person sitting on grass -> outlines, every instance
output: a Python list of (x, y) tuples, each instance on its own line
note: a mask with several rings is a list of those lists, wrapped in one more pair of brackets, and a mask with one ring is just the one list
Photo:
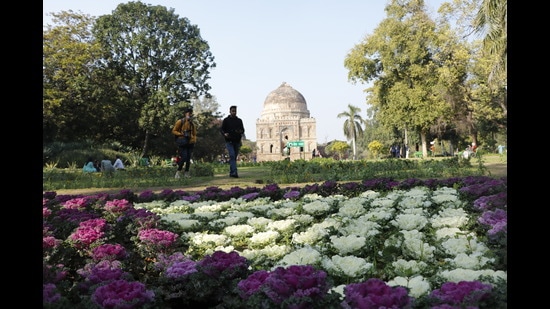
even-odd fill
[(125, 167), (119, 155), (116, 155), (116, 159), (113, 165), (113, 167), (117, 170), (124, 170), (125, 168)]
[(83, 172), (86, 173), (93, 172), (97, 172), (97, 171), (94, 165), (94, 161), (93, 158), (89, 157), (83, 167)]
[(102, 160), (101, 163), (101, 170), (105, 176), (113, 176), (115, 169), (110, 160)]

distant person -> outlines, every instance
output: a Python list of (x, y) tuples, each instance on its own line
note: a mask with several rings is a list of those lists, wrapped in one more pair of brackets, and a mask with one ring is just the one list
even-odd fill
[(125, 167), (119, 155), (117, 155), (116, 158), (115, 163), (114, 161), (113, 167), (117, 170), (124, 170), (125, 168)]
[(172, 156), (171, 161), (171, 165), (174, 166), (174, 167), (178, 165), (178, 162), (182, 159), (179, 157), (178, 150), (174, 156)]
[(499, 155), (503, 155), (504, 153), (505, 147), (504, 145), (500, 145), (500, 143), (497, 147), (497, 151)]
[[(183, 177), (188, 178), (190, 177), (189, 171), (191, 163), (194, 146), (197, 138), (197, 131), (195, 123), (193, 121), (193, 109), (189, 107), (185, 109), (183, 118), (177, 120), (172, 130), (172, 133), (175, 137), (180, 159), (177, 163), (177, 170), (174, 178), (180, 178), (182, 170), (184, 170)], [(182, 168), (185, 164), (185, 169)]]
[(230, 167), (229, 176), (231, 177), (238, 178), (237, 161), (236, 161), (239, 154), (240, 149), (242, 145), (242, 139), (245, 132), (243, 121), (237, 115), (237, 106), (232, 105), (229, 110), (230, 114), (225, 118), (223, 119), (222, 124), (220, 131), (225, 140), (225, 145), (229, 155), (229, 163)]
[(100, 172), (101, 170), (101, 168), (99, 160), (95, 160), (94, 162), (94, 166), (96, 170), (96, 172)]
[(101, 161), (101, 169), (102, 173), (108, 176), (112, 176), (115, 171), (115, 167), (113, 165), (111, 161), (106, 159)]
[(97, 170), (94, 164), (94, 162), (93, 158), (89, 157), (83, 167), (83, 172), (87, 173), (92, 172), (97, 172)]

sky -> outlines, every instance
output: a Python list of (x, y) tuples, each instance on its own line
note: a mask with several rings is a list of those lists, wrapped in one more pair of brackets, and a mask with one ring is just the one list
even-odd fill
[[(384, 9), (389, 0), (280, 0), (276, 1), (246, 0), (149, 0), (142, 3), (163, 6), (174, 11), (180, 18), (186, 17), (191, 23), (199, 28), (202, 39), (208, 42), (216, 67), (211, 70), (209, 83), (212, 88), (211, 93), (216, 99), (224, 116), (228, 115), (230, 105), (238, 105), (238, 116), (244, 120), (246, 139), (256, 141), (256, 121), (260, 117), (266, 97), (285, 82), (304, 96), (311, 117), (316, 119), (318, 143), (323, 144), (334, 140), (347, 141), (343, 131), (344, 118), (337, 118), (338, 113), (348, 111), (348, 105), (359, 107), (362, 118), (367, 119), (366, 89), (372, 85), (360, 83), (354, 84), (348, 81), (344, 60), (351, 49), (374, 31), (378, 25), (386, 16)], [(52, 24), (50, 14), (70, 10), (95, 17), (112, 13), (119, 4), (130, 2), (118, 0), (43, 0), (43, 25)], [(443, 0), (424, 0), (432, 18)]]

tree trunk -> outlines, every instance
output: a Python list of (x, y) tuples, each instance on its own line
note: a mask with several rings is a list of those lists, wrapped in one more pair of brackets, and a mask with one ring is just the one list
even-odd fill
[(422, 148), (423, 159), (428, 157), (427, 145), (426, 136), (426, 132), (422, 131), (420, 133)]

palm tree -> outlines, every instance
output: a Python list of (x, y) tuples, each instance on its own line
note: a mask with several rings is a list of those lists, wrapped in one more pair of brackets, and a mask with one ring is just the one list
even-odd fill
[(490, 54), (496, 56), (498, 60), (494, 65), (490, 76), (489, 81), (496, 75), (505, 74), (507, 73), (507, 0), (482, 0), (480, 8), (475, 18), (474, 25), (476, 32), (486, 34), (483, 40), (483, 44)]
[(358, 137), (362, 137), (363, 133), (362, 125), (364, 122), (363, 118), (359, 114), (360, 111), (361, 113), (361, 109), (350, 104), (348, 104), (348, 111), (342, 112), (337, 115), (338, 118), (345, 117), (347, 118), (344, 123), (344, 128), (343, 126), (344, 133), (347, 139), (352, 141), (353, 155), (353, 159), (356, 160), (356, 141)]

